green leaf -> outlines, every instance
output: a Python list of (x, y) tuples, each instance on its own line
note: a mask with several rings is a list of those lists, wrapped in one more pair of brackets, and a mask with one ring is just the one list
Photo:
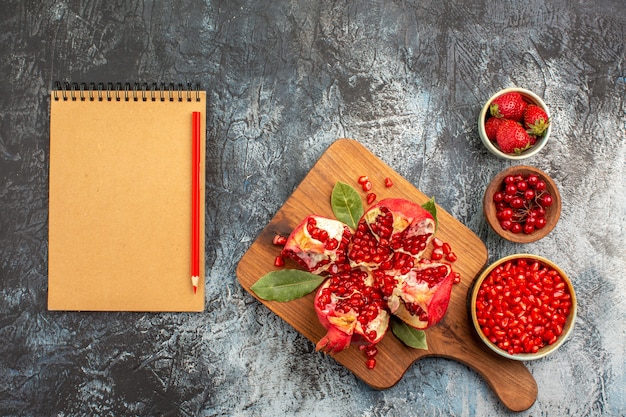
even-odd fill
[(433, 195), (426, 203), (422, 204), (422, 207), (428, 211), (433, 217), (435, 221), (435, 228), (439, 227), (438, 226), (437, 214), (437, 210), (434, 197)]
[(292, 269), (285, 269), (270, 272), (259, 279), (251, 288), (258, 297), (265, 300), (287, 302), (305, 296), (313, 291), (324, 281), (324, 277), (300, 270)]
[(428, 350), (428, 348), (425, 331), (419, 330), (409, 326), (405, 323), (399, 319), (393, 318), (391, 322), (392, 327), (392, 331), (395, 336), (406, 345), (413, 348), (418, 349)]
[(334, 214), (337, 219), (351, 227), (352, 229), (356, 229), (358, 221), (364, 213), (362, 200), (358, 192), (354, 188), (347, 184), (341, 182), (337, 182), (332, 190), (331, 199), (331, 206)]

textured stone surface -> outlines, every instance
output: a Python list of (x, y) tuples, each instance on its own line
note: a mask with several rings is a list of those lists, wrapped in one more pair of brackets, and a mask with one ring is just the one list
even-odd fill
[[(328, 357), (315, 353), (313, 345), (248, 295), (238, 284), (234, 271), (240, 257), (323, 152), (337, 137), (354, 137), (474, 231), (486, 242), (492, 260), (518, 251), (536, 253), (552, 259), (571, 275), (579, 298), (579, 318), (570, 340), (555, 355), (528, 365), (539, 386), (537, 402), (520, 416), (577, 416), (624, 415), (626, 411), (625, 347), (626, 343), (626, 230), (626, 98), (626, 8), (622, 0), (583, 2), (531, 0), (527, 2), (451, 1), (300, 2), (278, 1), (23, 1), (0, 2), (0, 373), (0, 414), (4, 416), (97, 415), (245, 416), (278, 415), (443, 416), (504, 415), (508, 413), (478, 375), (465, 366), (443, 359), (427, 359), (414, 364), (394, 388), (375, 392)], [(198, 81), (208, 93), (206, 312), (199, 314), (58, 313), (46, 311), (49, 92), (55, 81)], [(489, 229), (482, 216), (481, 195), (491, 176), (512, 164), (489, 155), (479, 141), (475, 120), (484, 101), (498, 89), (515, 85), (528, 88), (543, 96), (554, 115), (553, 137), (541, 154), (525, 162), (551, 173), (563, 195), (563, 212), (557, 228), (544, 240), (523, 246), (503, 241)]]

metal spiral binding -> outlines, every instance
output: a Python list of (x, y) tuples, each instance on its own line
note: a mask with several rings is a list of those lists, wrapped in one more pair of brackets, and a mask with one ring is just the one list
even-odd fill
[(55, 101), (61, 100), (65, 101), (69, 100), (92, 101), (158, 101), (181, 102), (185, 100), (191, 102), (195, 91), (195, 100), (200, 102), (200, 84), (187, 83), (186, 87), (181, 83), (176, 84), (174, 83), (116, 83), (108, 82), (90, 83), (62, 82), (56, 81), (53, 93), (53, 97)]

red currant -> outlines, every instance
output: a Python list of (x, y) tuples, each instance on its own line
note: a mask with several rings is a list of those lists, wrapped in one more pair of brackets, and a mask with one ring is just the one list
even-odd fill
[(551, 195), (547, 193), (545, 193), (540, 199), (540, 204), (544, 207), (548, 207), (552, 205), (553, 203), (553, 199)]
[(513, 214), (513, 210), (510, 208), (506, 208), (497, 213), (497, 217), (502, 220), (509, 220), (512, 218)]
[(505, 192), (508, 195), (515, 195), (517, 192), (517, 187), (515, 186), (516, 185), (512, 183), (506, 185)]
[(503, 193), (499, 191), (495, 193), (494, 192), (493, 201), (496, 203), (502, 202), (504, 199), (504, 193)]
[(518, 209), (524, 206), (524, 201), (523, 199), (519, 197), (516, 197), (512, 199), (510, 203), (509, 203), (512, 208)]
[(530, 200), (534, 199), (535, 195), (535, 191), (532, 189), (527, 189), (524, 193), (524, 197), (526, 200)]
[(553, 197), (546, 191), (546, 182), (535, 174), (524, 175), (520, 174), (506, 176), (499, 190), (494, 193), (493, 198), (496, 209), (496, 216), (502, 228), (516, 234), (522, 232), (529, 234), (544, 227), (547, 223), (546, 218), (546, 208), (552, 205), (554, 201)]
[(546, 189), (546, 185), (545, 181), (541, 180), (538, 180), (536, 185), (535, 186), (535, 190), (538, 191), (543, 191)]
[(503, 220), (499, 222), (501, 226), (504, 230), (509, 230), (512, 225), (512, 224), (511, 220)]

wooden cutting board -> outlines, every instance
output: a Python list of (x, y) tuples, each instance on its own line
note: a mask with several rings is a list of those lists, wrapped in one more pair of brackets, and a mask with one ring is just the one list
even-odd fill
[[(461, 276), (461, 283), (454, 286), (447, 314), (440, 323), (426, 330), (428, 351), (408, 348), (389, 331), (379, 344), (376, 367), (372, 370), (366, 368), (364, 352), (353, 346), (333, 356), (336, 360), (373, 388), (384, 389), (395, 385), (414, 362), (425, 357), (442, 357), (456, 360), (467, 365), (481, 375), (508, 409), (515, 411), (527, 410), (534, 402), (537, 395), (537, 384), (523, 363), (499, 357), (483, 345), (473, 329), (468, 309), (468, 293), (475, 278), (487, 263), (488, 255), (485, 245), (474, 233), (437, 205), (438, 230), (436, 236), (450, 243), (459, 259), (452, 266)], [(237, 276), (242, 286), (256, 298), (315, 344), (325, 335), (325, 329), (319, 323), (313, 306), (314, 292), (305, 297), (289, 302), (275, 302), (258, 299), (250, 288), (260, 277), (277, 268), (272, 264), (281, 249), (271, 243), (276, 234), (287, 236), (309, 213), (334, 218), (330, 202), (331, 191), (337, 181), (342, 181), (360, 190), (357, 180), (360, 175), (368, 175), (374, 185), (373, 190), (380, 199), (392, 197), (406, 198), (420, 204), (430, 199), (355, 140), (339, 139), (330, 146), (262, 232), (237, 265)], [(386, 189), (383, 181), (389, 176), (395, 185)], [(287, 261), (285, 268), (298, 268), (294, 262)]]

